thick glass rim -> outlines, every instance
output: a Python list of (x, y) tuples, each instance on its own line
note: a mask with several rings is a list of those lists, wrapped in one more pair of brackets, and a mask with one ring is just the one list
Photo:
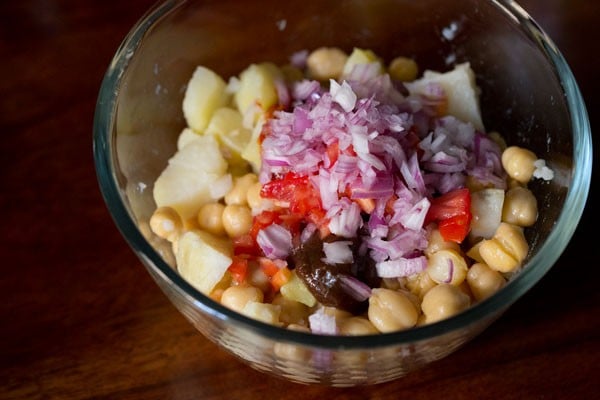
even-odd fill
[(588, 197), (591, 181), (592, 149), (590, 124), (583, 98), (573, 75), (566, 61), (550, 38), (515, 1), (491, 1), (514, 19), (552, 62), (565, 94), (571, 118), (571, 128), (574, 133), (573, 141), (573, 174), (563, 209), (555, 225), (562, 229), (553, 229), (542, 247), (529, 261), (528, 266), (496, 294), (453, 317), (433, 324), (417, 327), (404, 331), (368, 336), (329, 336), (293, 331), (263, 323), (244, 316), (229, 309), (199, 292), (182, 278), (169, 266), (141, 234), (133, 217), (123, 199), (113, 161), (113, 131), (119, 91), (123, 72), (147, 31), (158, 20), (183, 4), (185, 0), (161, 2), (155, 5), (141, 18), (124, 39), (114, 55), (101, 84), (96, 106), (93, 124), (93, 153), (98, 182), (104, 200), (116, 226), (131, 248), (144, 263), (149, 268), (198, 309), (217, 318), (271, 339), (331, 350), (376, 348), (412, 344), (464, 329), (491, 316), (497, 316), (514, 303), (542, 278), (554, 265), (568, 244), (578, 225)]

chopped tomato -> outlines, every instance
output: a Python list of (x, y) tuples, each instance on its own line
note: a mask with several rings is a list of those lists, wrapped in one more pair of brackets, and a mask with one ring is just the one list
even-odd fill
[(291, 279), (292, 273), (290, 269), (286, 267), (282, 267), (272, 276), (271, 281), (271, 285), (274, 291), (276, 292)]
[(431, 204), (426, 217), (426, 222), (438, 221), (460, 215), (470, 214), (471, 196), (468, 188), (462, 188), (451, 191), (431, 200)]
[(254, 237), (250, 234), (245, 234), (232, 239), (233, 241), (234, 255), (260, 255), (261, 253), (257, 243)]
[(471, 213), (464, 215), (459, 215), (442, 220), (439, 222), (438, 227), (440, 233), (445, 240), (449, 241), (453, 241), (460, 244), (465, 238), (469, 232), (471, 219)]
[(243, 257), (238, 256), (234, 256), (231, 264), (228, 269), (234, 281), (239, 284), (245, 281), (247, 276), (248, 270), (248, 259)]
[(445, 240), (450, 240), (461, 243), (469, 232), (472, 215), (470, 210), (471, 204), (471, 198), (469, 188), (462, 188), (451, 191), (431, 200), (431, 205), (425, 220), (426, 224), (433, 222), (438, 222), (440, 233)]
[(310, 181), (308, 176), (302, 176), (289, 172), (282, 177), (271, 181), (263, 185), (261, 189), (261, 196), (265, 198), (273, 199), (288, 203), (291, 213), (296, 213), (302, 215), (308, 215), (312, 209), (322, 209), (319, 193)]
[(270, 278), (271, 278), (280, 270), (280, 266), (278, 266), (276, 262), (272, 260), (265, 257), (260, 257), (259, 262), (260, 267), (265, 274), (266, 275)]

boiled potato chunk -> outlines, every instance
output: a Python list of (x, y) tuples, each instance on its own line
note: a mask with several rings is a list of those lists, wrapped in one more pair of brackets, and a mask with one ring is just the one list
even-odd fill
[(269, 324), (276, 325), (280, 325), (279, 317), (281, 312), (281, 306), (276, 305), (254, 301), (249, 301), (244, 307), (241, 312), (243, 314), (249, 317)]
[(177, 267), (179, 272), (184, 279), (202, 293), (208, 295), (221, 280), (232, 262), (233, 250), (231, 242), (227, 239), (221, 238), (204, 231), (198, 230), (190, 230), (183, 234), (179, 240), (176, 257)]
[(185, 127), (181, 132), (178, 137), (177, 142), (177, 149), (179, 150), (183, 149), (186, 145), (193, 141), (197, 140), (199, 138), (203, 136), (189, 127)]
[(240, 155), (249, 142), (252, 134), (251, 130), (248, 129), (243, 126), (243, 115), (237, 110), (223, 106), (215, 111), (205, 131), (205, 135), (213, 135), (219, 142), (225, 146), (236, 155)]
[(313, 307), (316, 303), (316, 299), (310, 292), (301, 279), (297, 276), (295, 272), (292, 272), (292, 275), (290, 279), (286, 284), (281, 287), (280, 292), (283, 297), (287, 299), (299, 302), (309, 307)]
[(242, 152), (241, 157), (248, 162), (251, 166), (253, 171), (258, 174), (260, 170), (262, 162), (261, 159), (261, 150), (259, 140), (262, 129), (265, 122), (264, 117), (260, 117), (257, 122), (253, 129), (251, 137), (248, 143)]
[(249, 111), (251, 106), (257, 106), (263, 112), (268, 110), (278, 103), (278, 97), (276, 85), (276, 81), (279, 79), (283, 80), (283, 75), (277, 66), (268, 62), (252, 64), (243, 71), (240, 75), (239, 87), (234, 96), (234, 101), (239, 111), (243, 114)]
[(501, 222), (504, 199), (504, 191), (501, 189), (492, 188), (482, 189), (471, 194), (471, 212), (473, 217), (470, 234), (472, 237), (489, 239), (493, 236)]
[(367, 64), (375, 62), (379, 63), (380, 68), (380, 72), (383, 72), (384, 70), (383, 64), (377, 55), (371, 50), (367, 50), (358, 48), (354, 48), (352, 52), (348, 58), (343, 68), (342, 76), (346, 76), (350, 74), (356, 65), (361, 64)]
[(211, 194), (210, 187), (227, 172), (227, 164), (219, 149), (219, 145), (212, 136), (198, 136), (198, 138), (192, 141), (180, 150), (176, 152), (154, 184), (153, 195), (157, 207), (173, 207), (184, 221), (196, 216), (201, 206), (207, 203), (217, 201)]
[(229, 97), (226, 91), (226, 82), (216, 73), (210, 69), (203, 66), (198, 66), (194, 72), (189, 82), (184, 95), (183, 106), (183, 113), (188, 126), (197, 132), (203, 132), (216, 109), (227, 104)]
[(423, 77), (411, 83), (406, 84), (409, 91), (414, 94), (426, 92), (427, 85), (431, 83), (439, 84), (444, 90), (448, 100), (447, 109), (447, 113), (465, 122), (471, 122), (476, 129), (483, 131), (484, 127), (482, 121), (479, 103), (479, 95), (475, 80), (475, 75), (468, 62), (456, 65), (454, 69), (448, 72), (442, 73), (428, 70), (424, 72)]

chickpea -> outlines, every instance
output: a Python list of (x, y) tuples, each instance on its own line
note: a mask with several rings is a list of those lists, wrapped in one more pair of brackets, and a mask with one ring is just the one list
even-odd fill
[(469, 307), (470, 303), (470, 297), (456, 286), (448, 284), (440, 284), (427, 292), (423, 298), (421, 306), (424, 315), (426, 323), (431, 323), (445, 319), (457, 314)]
[(510, 189), (506, 192), (505, 197), (502, 214), (502, 221), (524, 227), (530, 226), (534, 224), (537, 218), (538, 213), (537, 202), (536, 198), (530, 190), (524, 187), (515, 187)]
[(413, 327), (416, 325), (419, 315), (418, 311), (411, 300), (403, 292), (380, 288), (372, 289), (372, 294), (369, 299), (368, 316), (369, 321), (382, 333), (397, 331)]
[(407, 278), (406, 286), (409, 291), (420, 299), (425, 295), (425, 293), (438, 284), (438, 283), (431, 279), (430, 275), (425, 271)]
[(492, 269), (484, 263), (474, 263), (468, 271), (466, 281), (468, 282), (471, 292), (476, 300), (481, 301), (498, 291), (506, 282), (501, 273)]
[(234, 178), (233, 187), (224, 197), (225, 204), (230, 205), (247, 205), (247, 193), (249, 188), (258, 181), (257, 175), (253, 173), (249, 173), (239, 177)]
[(458, 252), (461, 250), (458, 243), (451, 241), (446, 241), (442, 236), (439, 229), (435, 228), (430, 230), (428, 237), (428, 244), (424, 254), (428, 257), (438, 251), (447, 249), (454, 250)]
[(161, 238), (166, 239), (171, 242), (175, 241), (180, 234), (183, 227), (183, 223), (178, 213), (172, 207), (158, 207), (153, 213), (149, 222), (150, 228), (152, 232)]
[(484, 261), (480, 254), (479, 249), (481, 245), (483, 242), (483, 240), (481, 240), (472, 245), (472, 246), (466, 253), (467, 257), (477, 262), (485, 263), (484, 262)]
[(247, 233), (251, 229), (253, 218), (249, 207), (242, 205), (226, 205), (223, 211), (222, 220), (224, 229), (229, 236), (229, 237), (235, 238)]
[(501, 222), (493, 238), (489, 240), (483, 240), (479, 248), (479, 253), (482, 259), (488, 266), (497, 271), (502, 272), (511, 272), (521, 265), (528, 252), (529, 246), (524, 236), (522, 228), (505, 222)]
[(223, 204), (217, 203), (208, 203), (201, 207), (197, 218), (199, 227), (204, 230), (208, 232), (212, 233), (216, 235), (225, 235), (225, 230), (223, 225), (222, 218), (225, 207)]
[(377, 334), (379, 332), (371, 322), (367, 319), (363, 317), (357, 316), (346, 318), (340, 322), (339, 327), (340, 334), (349, 336)]
[(261, 210), (264, 204), (265, 204), (269, 201), (263, 198), (260, 193), (262, 188), (261, 183), (257, 181), (248, 188), (246, 197), (246, 201), (249, 206), (253, 212), (257, 210), (257, 212)]
[(310, 53), (307, 59), (307, 65), (308, 75), (314, 79), (324, 81), (331, 79), (337, 79), (342, 75), (343, 69), (349, 56), (345, 52), (338, 48), (332, 47), (321, 47)]
[(428, 265), (426, 271), (430, 278), (437, 283), (448, 283), (457, 286), (463, 282), (466, 277), (468, 269), (465, 259), (459, 253), (454, 250), (441, 250), (434, 253), (428, 258)]
[(522, 183), (527, 183), (532, 178), (535, 167), (534, 163), (537, 159), (536, 155), (529, 150), (516, 146), (510, 146), (503, 151), (501, 159), (502, 159), (502, 164), (508, 175), (512, 178)]
[(405, 57), (395, 57), (390, 63), (388, 67), (388, 73), (393, 79), (398, 80), (404, 82), (408, 82), (413, 81), (417, 78), (418, 74), (418, 65), (413, 59)]
[(221, 303), (225, 306), (237, 312), (242, 312), (248, 302), (252, 301), (257, 302), (262, 302), (264, 297), (263, 292), (258, 288), (251, 286), (231, 286), (223, 291), (221, 298)]

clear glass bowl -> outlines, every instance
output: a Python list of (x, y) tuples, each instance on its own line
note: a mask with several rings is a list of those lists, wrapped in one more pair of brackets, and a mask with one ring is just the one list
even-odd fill
[[(267, 0), (254, 4), (241, 0), (163, 1), (152, 8), (132, 29), (115, 54), (100, 89), (94, 124), (94, 154), (99, 184), (109, 210), (119, 230), (165, 294), (202, 334), (256, 369), (298, 382), (343, 386), (378, 383), (395, 379), (453, 352), (487, 327), (537, 282), (552, 267), (568, 244), (580, 219), (588, 194), (591, 177), (592, 152), (590, 126), (582, 97), (568, 65), (552, 41), (518, 5), (511, 1), (379, 0), (324, 2)], [(363, 337), (332, 337), (293, 332), (251, 320), (224, 307), (198, 292), (176, 273), (170, 248), (151, 234), (147, 222), (153, 210), (152, 185), (176, 147), (176, 138), (185, 124), (181, 110), (184, 88), (196, 65), (206, 65), (226, 77), (235, 75), (252, 62), (271, 61), (284, 64), (295, 51), (333, 45), (349, 51), (354, 47), (370, 48), (387, 60), (398, 55), (413, 57), (423, 69), (448, 70), (455, 63), (470, 61), (480, 86), (483, 117), (487, 129), (500, 131), (509, 144), (518, 144), (531, 149), (556, 172), (552, 182), (536, 182), (531, 186), (539, 201), (540, 216), (535, 226), (526, 232), (532, 248), (523, 270), (498, 293), (451, 319), (401, 332)]]

